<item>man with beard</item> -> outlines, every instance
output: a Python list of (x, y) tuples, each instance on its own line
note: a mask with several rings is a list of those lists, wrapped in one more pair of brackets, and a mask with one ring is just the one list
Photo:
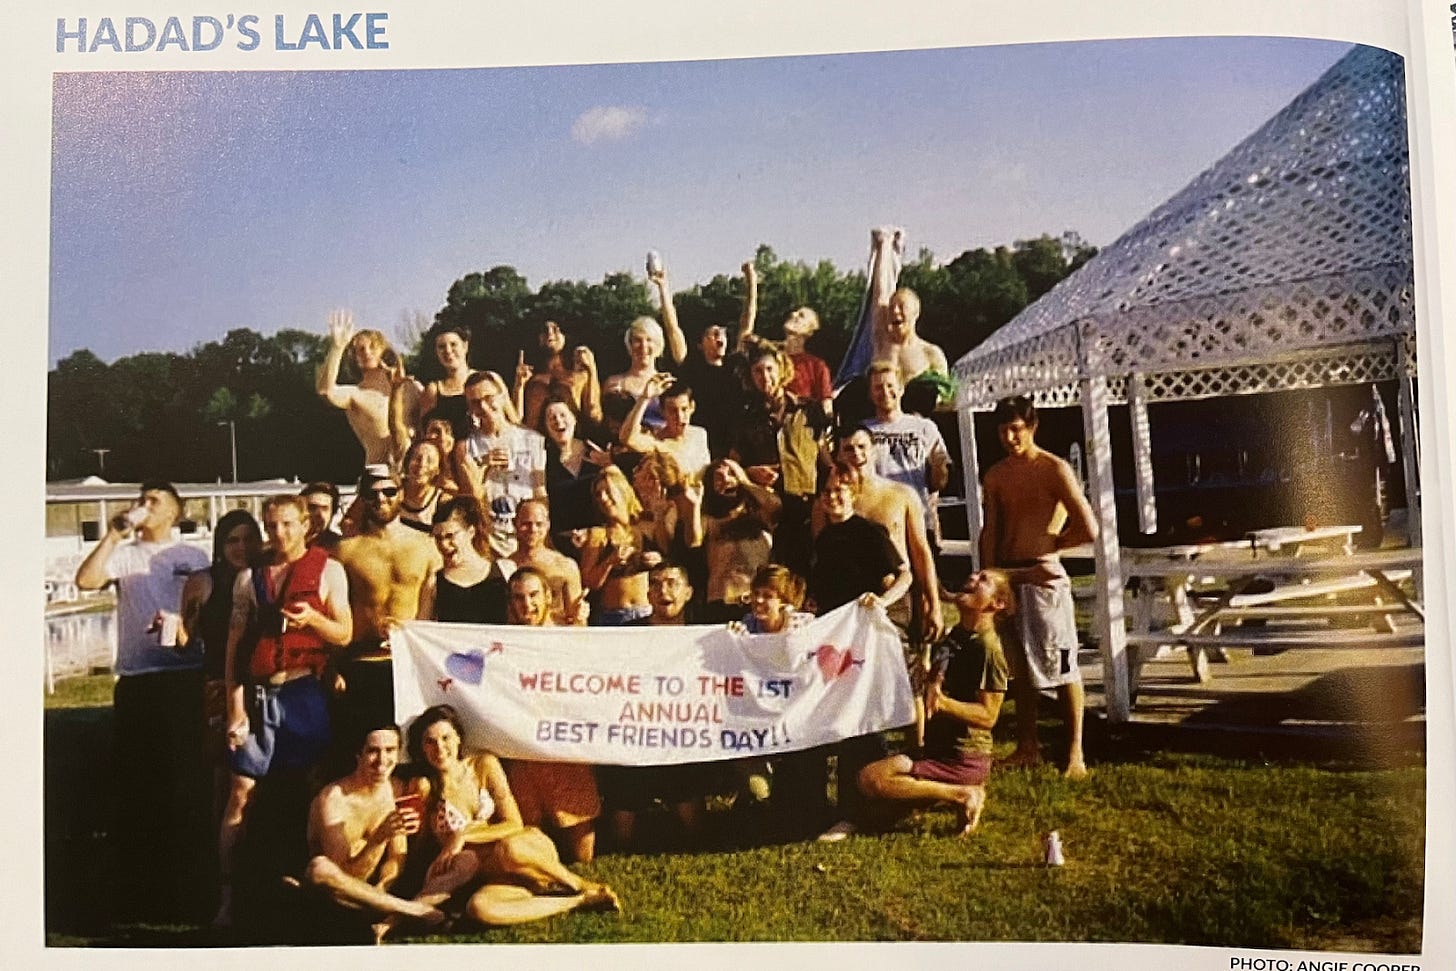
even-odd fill
[(346, 572), (353, 625), (352, 640), (337, 668), (339, 677), (334, 717), (338, 738), (360, 738), (362, 724), (394, 721), (394, 701), (388, 630), (394, 622), (417, 617), (419, 597), (426, 580), (443, 565), (430, 535), (410, 528), (399, 521), (401, 494), (399, 481), (386, 465), (368, 465), (358, 487), (363, 510), (360, 533), (340, 541), (337, 557)]
[(707, 582), (702, 621), (706, 623), (726, 623), (740, 618), (757, 569), (770, 561), (773, 545), (773, 531), (778, 522), (782, 502), (772, 489), (755, 483), (736, 461), (726, 458), (712, 464), (707, 472), (703, 504), (704, 548)]

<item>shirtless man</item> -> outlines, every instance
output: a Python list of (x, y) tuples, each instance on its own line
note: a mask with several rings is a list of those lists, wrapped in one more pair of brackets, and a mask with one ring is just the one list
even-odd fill
[(779, 521), (782, 502), (772, 488), (755, 484), (736, 461), (726, 458), (713, 462), (705, 477), (705, 491), (702, 505), (707, 584), (703, 622), (723, 623), (740, 618), (751, 589), (752, 578), (758, 568), (770, 561), (773, 545), (773, 532)]
[[(509, 760), (505, 766), (511, 791), (515, 797), (524, 825), (538, 827), (551, 834), (561, 848), (562, 861), (586, 863), (593, 861), (595, 849), (595, 819), (600, 815), (601, 805), (592, 766), (580, 763)], [(551, 598), (544, 575), (533, 567), (523, 567), (512, 574), (509, 590), (509, 624), (542, 627), (555, 626), (551, 616)]]
[(1036, 726), (1040, 691), (1055, 687), (1069, 731), (1069, 753), (1064, 775), (1077, 780), (1086, 775), (1082, 743), (1084, 691), (1077, 663), (1078, 642), (1070, 582), (1058, 556), (1063, 550), (1091, 541), (1098, 531), (1093, 513), (1069, 464), (1034, 443), (1038, 419), (1034, 404), (1020, 396), (999, 401), (994, 413), (1000, 441), (1008, 456), (988, 470), (983, 483), (983, 526), (979, 539), (981, 569), (996, 567), (1006, 570), (1017, 594), (1016, 629), (1006, 651), (1014, 667), (1018, 746), (1007, 763), (1032, 766), (1042, 760)]
[(303, 880), (342, 906), (379, 915), (384, 919), (374, 925), (375, 943), (380, 943), (396, 918), (418, 919), (434, 926), (446, 918), (437, 906), (473, 874), (460, 867), (428, 879), (419, 896), (407, 901), (388, 892), (404, 867), (409, 835), (420, 830), (420, 812), (395, 803), (406, 792), (403, 784), (391, 776), (398, 762), (401, 735), (393, 723), (365, 732), (356, 751), (354, 771), (322, 788), (310, 806), (307, 835), (310, 858)]
[[(861, 427), (855, 429), (840, 440), (836, 458), (853, 472), (860, 488), (853, 512), (864, 518), (883, 526), (902, 557), (910, 566), (922, 619), (922, 640), (927, 643), (939, 640), (944, 633), (941, 610), (939, 577), (926, 532), (924, 512), (920, 499), (911, 487), (879, 476), (874, 464), (874, 443), (869, 431)], [(826, 521), (823, 507), (816, 503), (813, 516), (813, 531), (816, 538)]]
[(514, 522), (518, 546), (511, 558), (518, 568), (530, 567), (540, 572), (546, 581), (550, 595), (552, 622), (559, 625), (585, 625), (587, 621), (587, 605), (583, 595), (579, 566), (573, 559), (546, 546), (550, 533), (549, 504), (543, 499), (531, 498), (522, 501), (517, 508)]
[[(659, 373), (648, 379), (643, 394), (639, 395), (619, 434), (619, 442), (640, 454), (655, 450), (665, 451), (674, 458), (685, 475), (697, 478), (711, 462), (708, 434), (704, 428), (691, 423), (696, 406), (694, 392), (690, 385), (676, 380), (670, 375)], [(643, 420), (650, 401), (659, 399), (664, 422), (658, 429), (644, 428)]]
[[(317, 375), (316, 391), (334, 407), (344, 410), (350, 426), (364, 450), (366, 464), (391, 462), (393, 446), (389, 417), (391, 395), (397, 382), (403, 379), (403, 371), (396, 358), (393, 364), (386, 364), (387, 358), (393, 354), (381, 333), (374, 330), (355, 331), (352, 314), (344, 309), (330, 313), (328, 321), (330, 347), (326, 358)], [(337, 379), (345, 351), (351, 348), (361, 375), (358, 385), (339, 385)]]
[(417, 617), (420, 595), (426, 581), (443, 565), (430, 535), (405, 526), (398, 518), (402, 494), (398, 480), (386, 465), (371, 465), (360, 480), (359, 494), (363, 509), (360, 533), (340, 541), (336, 556), (346, 572), (353, 623), (352, 641), (337, 669), (344, 686), (337, 700), (336, 721), (344, 738), (354, 737), (361, 724), (393, 721), (393, 687), (387, 631), (396, 619)]
[(903, 230), (880, 227), (871, 231), (872, 249), (870, 304), (873, 309), (872, 360), (888, 360), (896, 364), (903, 386), (927, 371), (949, 374), (948, 360), (942, 349), (917, 335), (916, 326), (921, 307), (918, 295), (908, 288), (894, 289), (904, 245)]

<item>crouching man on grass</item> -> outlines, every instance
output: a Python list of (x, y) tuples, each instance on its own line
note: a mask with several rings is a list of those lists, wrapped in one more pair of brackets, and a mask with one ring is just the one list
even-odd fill
[(986, 799), (986, 783), (992, 766), (992, 734), (1007, 687), (1007, 664), (996, 629), (996, 617), (1011, 610), (1014, 598), (1005, 573), (989, 569), (970, 576), (962, 590), (951, 597), (960, 612), (960, 621), (935, 647), (925, 701), (925, 746), (914, 754), (897, 754), (867, 765), (858, 775), (859, 789), (870, 800), (869, 812), (889, 819), (907, 810), (949, 802), (957, 811), (958, 835), (966, 835), (977, 829)]
[(403, 784), (392, 777), (399, 758), (401, 736), (399, 728), (392, 724), (368, 730), (360, 740), (354, 772), (325, 786), (311, 803), (307, 835), (311, 856), (303, 881), (344, 907), (380, 918), (373, 926), (376, 943), (380, 943), (399, 919), (416, 920), (432, 927), (446, 920), (439, 907), (456, 889), (474, 877), (474, 857), (461, 855), (462, 865), (431, 876), (416, 897), (406, 900), (389, 892), (404, 866), (409, 836), (421, 828), (420, 812), (408, 803), (396, 804), (405, 793)]

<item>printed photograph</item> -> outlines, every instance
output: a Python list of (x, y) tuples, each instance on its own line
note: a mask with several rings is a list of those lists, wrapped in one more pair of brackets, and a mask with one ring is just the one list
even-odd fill
[(706, 61), (439, 70), (59, 73), (54, 75), (45, 525), (44, 850), (46, 946), (172, 948), (322, 944), (892, 941), (1153, 943), (1396, 954), (1421, 952), (1426, 811), (1425, 635), (1409, 144), (1403, 59), (1374, 47), (1291, 38), (1228, 37), (1099, 41)]

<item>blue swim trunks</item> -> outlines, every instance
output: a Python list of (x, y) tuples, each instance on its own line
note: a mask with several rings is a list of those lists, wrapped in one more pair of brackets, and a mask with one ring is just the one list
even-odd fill
[(272, 772), (307, 768), (318, 762), (324, 755), (331, 739), (327, 697), (321, 682), (314, 676), (304, 676), (277, 686), (254, 686), (247, 689), (254, 693), (249, 709), (250, 733), (244, 744), (228, 753), (229, 767), (238, 774), (258, 780)]

